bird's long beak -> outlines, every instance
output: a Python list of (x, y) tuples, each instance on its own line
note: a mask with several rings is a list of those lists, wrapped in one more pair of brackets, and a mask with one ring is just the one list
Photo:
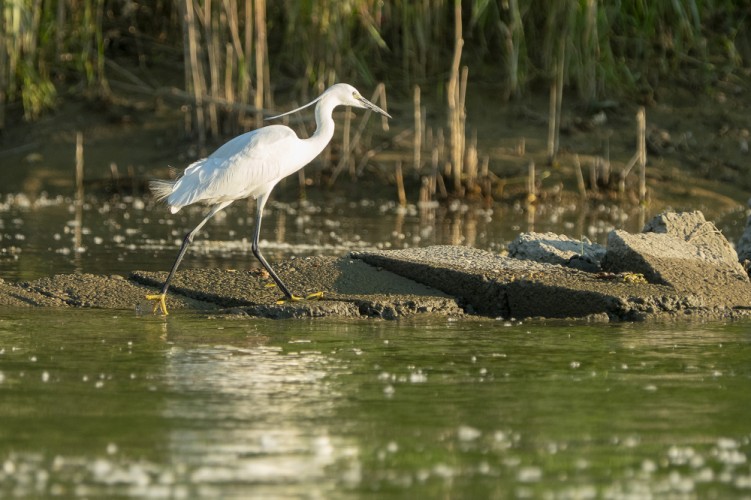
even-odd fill
[(312, 101), (304, 105), (290, 111), (277, 115), (270, 117), (265, 118), (266, 121), (271, 120), (278, 118), (295, 113), (316, 103), (326, 94), (322, 94), (322, 95), (318, 97)]
[(392, 118), (390, 114), (389, 114), (381, 108), (371, 102), (363, 97), (359, 95), (355, 98), (362, 103), (365, 108), (370, 109), (389, 118)]

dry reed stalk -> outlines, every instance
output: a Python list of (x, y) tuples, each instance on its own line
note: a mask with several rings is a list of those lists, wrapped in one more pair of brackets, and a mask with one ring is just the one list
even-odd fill
[(605, 139), (604, 149), (603, 166), (605, 178), (608, 185), (610, 185), (611, 181), (612, 167), (610, 152), (610, 138), (613, 132), (612, 130), (606, 130), (604, 133), (604, 141)]
[(517, 142), (515, 150), (516, 155), (522, 157), (526, 154), (526, 138), (522, 137), (517, 140)]
[(460, 194), (462, 189), (461, 177), (463, 156), (462, 141), (463, 131), (461, 127), (460, 64), (463, 45), (461, 0), (454, 0), (454, 12), (455, 28), (454, 32), (455, 44), (447, 92), (449, 116), (450, 144), (451, 150), (449, 171), (447, 173), (452, 177), (454, 193)]
[(82, 239), (84, 188), (84, 151), (83, 136), (82, 132), (78, 131), (76, 133), (75, 160), (75, 182), (76, 188), (74, 205), (75, 211), (74, 242), (74, 252), (77, 256), (82, 248)]
[(601, 181), (602, 185), (606, 186), (610, 186), (610, 164), (609, 160), (601, 156), (597, 156), (596, 161), (598, 172), (598, 176)]
[(431, 188), (432, 188), (429, 192), (431, 196), (431, 200), (436, 194), (438, 185), (437, 184), (437, 178), (439, 174), (438, 170), (439, 168), (439, 159), (440, 159), (438, 147), (434, 146), (431, 153), (431, 171), (430, 178)]
[(235, 101), (233, 78), (234, 74), (234, 59), (233, 46), (229, 43), (225, 43), (225, 67), (224, 90), (224, 98), (231, 103)]
[(489, 162), (490, 160), (488, 154), (483, 157), (482, 165), (480, 169), (481, 189), (481, 193), (485, 201), (487, 207), (491, 206), (493, 200), (492, 191), (492, 183), (490, 175), (489, 166)]
[[(96, 6), (94, 34), (95, 35), (96, 49), (95, 54), (96, 62), (97, 80), (96, 82), (99, 87), (99, 91), (104, 93), (105, 95), (110, 93), (109, 85), (104, 71), (106, 58), (105, 53), (105, 39), (103, 31), (104, 21), (104, 1), (97, 1)], [(42, 11), (40, 0), (38, 12)]]
[(550, 84), (549, 107), (548, 127), (547, 146), (547, 151), (548, 163), (552, 164), (555, 156), (555, 126), (556, 120), (555, 115), (557, 108), (556, 103), (557, 91), (556, 87), (557, 83), (557, 79), (552, 79)]
[(592, 158), (589, 163), (590, 167), (590, 187), (592, 192), (596, 193), (599, 191), (598, 186), (598, 173), (596, 161)]
[(6, 69), (7, 61), (7, 52), (5, 48), (8, 46), (8, 41), (5, 28), (5, 11), (4, 0), (0, 0), (0, 131), (4, 130), (5, 124), (5, 110), (6, 102), (8, 98), (7, 91), (9, 87), (8, 76)]
[[(238, 8), (236, 0), (223, 0), (224, 11), (226, 18), (226, 24), (229, 29), (231, 42), (226, 42), (226, 63), (229, 69), (224, 73), (226, 74), (225, 85), (225, 98), (230, 101), (234, 101), (235, 90), (234, 79), (236, 75), (240, 83), (239, 96), (240, 102), (247, 103), (247, 96), (244, 91), (243, 85), (247, 80), (248, 75), (243, 72), (243, 64), (245, 60), (245, 54), (242, 43), (240, 39), (239, 27)], [(235, 62), (236, 64), (237, 73), (235, 73)]]
[(560, 130), (562, 114), (562, 102), (564, 82), (565, 66), (565, 50), (566, 44), (562, 42), (559, 44), (558, 61), (556, 67), (557, 71), (556, 76), (557, 80), (556, 89), (557, 93), (556, 97), (555, 130), (555, 147), (554, 154), (557, 155), (559, 150)]
[(75, 200), (77, 205), (83, 203), (84, 187), (84, 153), (83, 134), (79, 130), (76, 134), (75, 161), (75, 177), (76, 189)]
[(625, 192), (625, 182), (628, 175), (631, 169), (635, 166), (639, 159), (639, 152), (637, 151), (632, 157), (629, 161), (627, 165), (625, 166), (621, 172), (619, 182), (619, 193), (624, 194)]
[(551, 82), (550, 95), (548, 142), (548, 160), (550, 164), (554, 163), (559, 150), (560, 127), (561, 121), (563, 83), (565, 68), (565, 44), (560, 42), (559, 51), (554, 66), (554, 80)]
[(626, 165), (621, 172), (619, 182), (619, 191), (621, 194), (625, 193), (625, 182), (632, 168), (637, 164), (640, 166), (639, 179), (639, 198), (640, 202), (644, 202), (646, 198), (646, 183), (645, 179), (646, 155), (646, 121), (645, 108), (640, 106), (636, 116), (636, 133), (637, 141), (635, 153)]
[[(375, 99), (376, 95), (378, 96), (378, 100), (380, 107), (386, 111), (388, 111), (388, 104), (385, 84), (381, 82), (377, 85), (373, 96), (374, 98), (371, 102), (377, 102)], [(383, 115), (380, 115), (381, 119), (381, 126), (383, 131), (385, 132), (389, 131), (389, 122), (387, 117)]]
[(506, 49), (507, 73), (507, 81), (504, 92), (504, 100), (508, 100), (511, 96), (519, 94), (519, 60), (521, 45), (521, 40), (523, 36), (523, 26), (518, 4), (518, 0), (508, 0), (505, 7), (509, 12), (509, 25), (499, 20), (499, 25), (505, 44)]
[(466, 176), (465, 183), (467, 189), (471, 192), (475, 191), (478, 175), (478, 166), (479, 162), (477, 148), (477, 132), (475, 129), (469, 144), (466, 148), (464, 164)]
[(430, 202), (430, 180), (429, 176), (421, 176), (421, 184), (419, 194), (418, 203), (418, 207), (421, 208), (426, 207)]
[(218, 30), (214, 29), (214, 17), (212, 14), (212, 0), (204, 0), (204, 6), (202, 18), (200, 20), (203, 27), (203, 37), (208, 60), (209, 82), (208, 93), (212, 100), (206, 103), (208, 113), (210, 133), (214, 137), (219, 137), (218, 111), (213, 99), (220, 96), (220, 89), (219, 78), (221, 74), (221, 62), (219, 52), (219, 47)]
[(195, 114), (195, 123), (198, 133), (199, 148), (203, 149), (206, 142), (206, 133), (203, 98), (204, 96), (204, 87), (202, 65), (199, 61), (198, 54), (198, 45), (196, 29), (196, 23), (193, 0), (188, 0), (177, 4), (183, 9), (182, 14), (185, 38), (184, 43), (184, 51), (186, 71), (186, 86), (193, 97), (195, 104), (194, 108)]
[(413, 92), (414, 118), (414, 128), (413, 151), (413, 167), (415, 171), (419, 171), (421, 167), (421, 161), (422, 139), (423, 132), (421, 110), (421, 93), (419, 85), (415, 85)]
[(436, 176), (436, 191), (440, 193), (441, 198), (445, 199), (448, 198), (448, 192), (445, 181), (443, 176), (438, 172)]
[(74, 250), (77, 256), (82, 248), (82, 239), (84, 187), (84, 151), (83, 136), (82, 132), (77, 131), (76, 136), (75, 161), (75, 180), (76, 184), (75, 203), (75, 220), (76, 222), (74, 230)]
[(404, 183), (402, 167), (402, 160), (397, 160), (395, 168), (395, 174), (397, 189), (399, 204), (402, 208), (407, 206), (407, 201)]
[[(437, 132), (436, 148), (438, 152), (440, 160), (446, 157), (446, 143), (445, 136), (443, 128), (439, 128)], [(447, 171), (446, 166), (451, 164), (447, 162), (444, 165), (443, 175), (447, 177), (450, 173), (450, 167)], [(439, 172), (439, 169), (436, 163), (436, 172)]]
[(580, 195), (583, 199), (587, 199), (587, 193), (579, 156), (577, 153), (574, 157), (574, 163), (576, 175), (577, 185)]
[(304, 201), (307, 197), (306, 192), (306, 177), (304, 172), (304, 168), (301, 168), (298, 172), (299, 199)]
[[(249, 102), (251, 87), (252, 63), (250, 55), (252, 53), (253, 29), (253, 16), (251, 4), (251, 0), (245, 0), (245, 7), (244, 29), (243, 46), (243, 56), (244, 70), (238, 69), (242, 75), (241, 86), (240, 90), (242, 102)], [(244, 112), (240, 116), (241, 121), (245, 120)]]
[(639, 199), (640, 203), (644, 203), (646, 200), (646, 163), (647, 159), (646, 142), (646, 114), (645, 109), (642, 105), (637, 112), (637, 132), (638, 148), (639, 178)]
[[(255, 20), (256, 42), (255, 48), (256, 60), (256, 82), (255, 105), (258, 110), (264, 109), (264, 99), (270, 91), (268, 83), (270, 79), (268, 72), (268, 55), (266, 29), (266, 4), (265, 0), (254, 0), (255, 10)], [(263, 114), (259, 111), (255, 115), (256, 128), (262, 127), (263, 123)]]
[(431, 176), (432, 180), (432, 195), (434, 196), (440, 190), (440, 198), (446, 199), (448, 195), (443, 178), (439, 171), (440, 158), (442, 157), (443, 143), (443, 139), (442, 128), (439, 132), (439, 140), (437, 145), (433, 147), (431, 158), (432, 172)]
[(527, 199), (527, 203), (533, 203), (537, 200), (536, 181), (536, 170), (534, 161), (530, 161), (528, 165), (527, 192), (528, 190)]

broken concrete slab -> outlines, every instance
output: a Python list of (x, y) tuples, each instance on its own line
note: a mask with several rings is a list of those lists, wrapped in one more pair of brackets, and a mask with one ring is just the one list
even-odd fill
[(662, 313), (682, 311), (701, 306), (696, 297), (679, 295), (667, 287), (629, 281), (626, 276), (611, 275), (601, 278), (597, 275), (556, 265), (509, 258), (478, 249), (452, 246), (433, 246), (433, 247), (386, 251), (356, 252), (353, 256), (366, 262), (439, 289), (448, 294), (458, 297), (468, 311), (487, 315), (518, 318), (539, 317), (555, 318), (586, 317), (602, 319), (635, 320)]
[[(302, 296), (317, 292), (324, 292), (323, 300), (276, 303), (283, 296), (270, 279), (259, 271), (219, 270), (190, 270), (178, 271), (172, 281), (170, 293), (214, 304), (223, 308), (232, 308), (235, 313), (274, 318), (335, 316), (333, 317), (373, 317), (392, 319), (416, 314), (429, 313), (445, 315), (462, 315), (463, 311), (453, 297), (401, 276), (374, 268), (361, 261), (346, 257), (341, 258), (320, 256), (286, 261), (276, 266), (277, 273), (295, 293)], [(131, 279), (145, 285), (160, 287), (168, 273), (151, 273), (138, 271), (131, 274)]]
[(615, 272), (629, 271), (643, 274), (647, 282), (667, 285), (681, 293), (689, 293), (701, 298), (708, 307), (736, 309), (751, 306), (751, 288), (748, 275), (738, 260), (735, 250), (713, 223), (706, 221), (701, 212), (666, 212), (658, 215), (645, 225), (643, 234), (630, 234), (624, 231), (614, 231), (609, 234), (606, 257), (602, 268)]
[(662, 212), (645, 224), (642, 233), (651, 233), (668, 235), (681, 240), (694, 247), (696, 251), (693, 258), (736, 270), (741, 276), (746, 274), (739, 260), (738, 254), (714, 223), (706, 220), (702, 212), (698, 211), (690, 212)]
[(605, 247), (596, 243), (592, 243), (585, 237), (580, 240), (550, 232), (544, 233), (529, 232), (521, 234), (508, 245), (509, 257), (538, 262), (562, 265), (591, 272), (595, 272), (601, 270), (601, 263), (606, 253)]
[(606, 258), (603, 263), (603, 268), (614, 273), (627, 271), (642, 274), (647, 282), (669, 286), (678, 293), (689, 294), (702, 298), (702, 302), (709, 307), (736, 307), (751, 306), (751, 290), (746, 273), (739, 271), (737, 266), (710, 262), (703, 258), (696, 246), (675, 237), (664, 234), (649, 233), (631, 234), (624, 231), (614, 231), (609, 234)]

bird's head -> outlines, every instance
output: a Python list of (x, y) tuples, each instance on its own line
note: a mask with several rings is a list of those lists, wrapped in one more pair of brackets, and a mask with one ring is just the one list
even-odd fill
[(365, 98), (351, 85), (344, 83), (340, 83), (332, 86), (324, 92), (323, 96), (330, 94), (333, 98), (337, 99), (339, 104), (342, 105), (355, 107), (372, 110), (390, 118), (392, 117), (385, 111)]

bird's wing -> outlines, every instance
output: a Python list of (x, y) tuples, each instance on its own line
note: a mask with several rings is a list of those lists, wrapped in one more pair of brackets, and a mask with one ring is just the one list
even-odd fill
[(171, 193), (167, 198), (169, 205), (176, 209), (197, 202), (212, 204), (260, 195), (280, 179), (280, 167), (284, 159), (285, 151), (293, 147), (293, 142), (299, 140), (293, 131), (287, 127), (279, 125), (272, 125), (239, 136), (227, 142), (208, 157), (191, 164), (175, 183)]

